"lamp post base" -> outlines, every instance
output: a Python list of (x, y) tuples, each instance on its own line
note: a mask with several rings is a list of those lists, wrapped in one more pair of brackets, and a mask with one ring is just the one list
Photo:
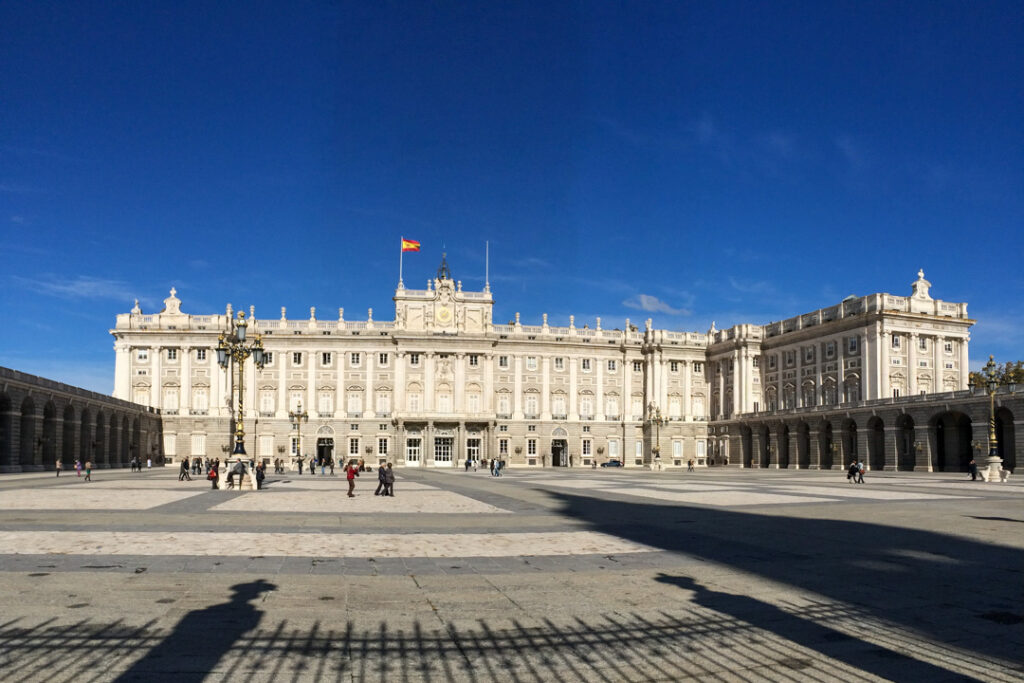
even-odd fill
[(1011, 473), (1002, 467), (1002, 460), (995, 449), (991, 449), (986, 462), (986, 467), (978, 471), (984, 481), (996, 483), (1007, 481)]

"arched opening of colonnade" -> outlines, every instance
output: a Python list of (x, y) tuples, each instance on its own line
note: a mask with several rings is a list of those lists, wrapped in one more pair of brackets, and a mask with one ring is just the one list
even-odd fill
[(911, 471), (915, 470), (916, 456), (915, 427), (914, 419), (910, 415), (904, 414), (898, 417), (896, 423), (896, 435), (895, 440), (898, 471)]
[(741, 454), (742, 460), (742, 466), (745, 468), (751, 468), (753, 463), (753, 455), (752, 432), (750, 427), (744, 425), (740, 427)]
[(759, 429), (758, 455), (759, 467), (767, 469), (770, 465), (770, 432), (768, 426), (761, 426)]
[(1007, 407), (1000, 407), (995, 412), (995, 422), (998, 454), (1002, 459), (1002, 467), (1013, 472), (1016, 464), (1016, 438), (1013, 415)]
[(0, 472), (8, 471), (12, 471), (16, 464), (13, 442), (13, 437), (12, 402), (9, 396), (5, 393), (0, 393)]
[(800, 422), (797, 427), (797, 465), (799, 469), (810, 469), (810, 433), (809, 425), (805, 422)]
[(823, 421), (818, 429), (819, 437), (819, 446), (821, 465), (821, 470), (827, 470), (832, 469), (834, 462), (834, 454), (836, 447), (833, 435), (833, 429), (831, 423), (827, 421)]
[(789, 467), (790, 461), (789, 442), (790, 444), (790, 430), (788, 425), (783, 425), (780, 430), (778, 439), (779, 459), (779, 467), (784, 469)]
[(843, 465), (846, 465), (853, 461), (858, 460), (858, 439), (856, 422), (852, 418), (843, 419), (841, 433), (842, 447), (841, 452), (844, 459)]
[(972, 449), (972, 422), (969, 416), (961, 412), (949, 411), (934, 416), (930, 421), (930, 425), (934, 431), (934, 442), (932, 452), (932, 471), (966, 472), (973, 456)]
[(69, 404), (64, 408), (61, 441), (62, 445), (61, 452), (61, 457), (66, 466), (73, 465), (75, 459), (77, 459), (75, 445), (75, 427), (74, 423), (75, 417), (73, 405)]
[(867, 424), (869, 432), (868, 445), (868, 459), (870, 469), (880, 471), (885, 469), (885, 437), (884, 424), (881, 418), (874, 416), (868, 420)]
[(42, 433), (40, 444), (43, 468), (47, 470), (51, 470), (55, 469), (57, 448), (57, 425), (56, 420), (57, 412), (56, 407), (52, 401), (48, 401), (44, 407)]
[(27, 397), (21, 402), (20, 413), (20, 438), (18, 463), (24, 471), (35, 469), (34, 454), (35, 443), (37, 438), (36, 421), (36, 411), (35, 404), (31, 397)]

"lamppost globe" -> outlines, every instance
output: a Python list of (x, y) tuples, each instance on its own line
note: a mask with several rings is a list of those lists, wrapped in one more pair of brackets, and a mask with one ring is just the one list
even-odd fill
[(245, 318), (245, 312), (240, 310), (236, 320), (229, 320), (229, 330), (219, 336), (217, 348), (217, 362), (220, 367), (233, 373), (234, 364), (238, 365), (237, 406), (234, 429), (235, 442), (232, 455), (246, 455), (244, 440), (244, 363), (252, 355), (256, 369), (263, 369), (266, 359), (261, 337), (258, 333), (250, 343), (246, 344), (248, 323)]

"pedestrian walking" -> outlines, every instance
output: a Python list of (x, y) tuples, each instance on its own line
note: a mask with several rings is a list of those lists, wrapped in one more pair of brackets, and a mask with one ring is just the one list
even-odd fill
[(687, 471), (690, 472), (694, 472), (694, 461), (693, 459), (689, 459), (687, 464), (688, 468)]
[(87, 461), (85, 464), (85, 481), (91, 481), (91, 471), (93, 466), (91, 461)]
[(972, 481), (976, 481), (978, 474), (978, 468), (976, 463), (974, 459), (971, 459), (968, 468), (970, 476)]
[(58, 459), (55, 464), (56, 470), (56, 476), (59, 477), (63, 467), (63, 462), (59, 459)]
[(219, 469), (219, 458), (216, 462), (212, 463), (208, 472), (207, 478), (211, 481), (211, 489), (218, 489)]
[(322, 456), (319, 458), (321, 470), (321, 476), (325, 476), (326, 474), (326, 457)]
[(179, 477), (179, 481), (187, 480), (188, 481), (192, 481), (189, 472), (190, 466), (190, 462), (188, 457), (184, 457), (182, 461), (180, 467)]
[(857, 483), (864, 483), (865, 464), (861, 461), (857, 461), (858, 470), (857, 475)]
[(152, 465), (152, 460), (151, 458), (147, 458), (147, 469), (151, 469)]
[(332, 455), (328, 459), (328, 465), (330, 472), (330, 476), (335, 476), (335, 461)]
[(374, 494), (375, 496), (380, 495), (383, 491), (386, 496), (386, 469), (383, 467), (378, 467), (378, 485), (376, 489)]
[(81, 477), (82, 463), (79, 459), (75, 459), (74, 467), (76, 471), (76, 476)]
[(346, 476), (348, 483), (348, 497), (354, 497), (355, 481), (355, 477), (357, 477), (359, 472), (355, 461), (350, 461), (346, 469)]
[(383, 495), (393, 497), (394, 495), (393, 487), (395, 478), (391, 463), (387, 463), (385, 473), (385, 491)]
[(262, 484), (265, 478), (265, 467), (262, 461), (258, 463), (255, 469), (255, 477), (258, 491), (262, 489)]
[(859, 466), (857, 462), (853, 460), (848, 468), (848, 474), (847, 479), (852, 483), (857, 483), (856, 479), (859, 472)]
[(298, 472), (300, 476), (302, 475), (303, 471), (303, 459), (300, 455), (297, 460), (298, 468)]

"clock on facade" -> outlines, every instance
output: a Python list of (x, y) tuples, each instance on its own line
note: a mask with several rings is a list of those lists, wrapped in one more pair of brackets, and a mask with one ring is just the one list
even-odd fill
[(438, 310), (437, 319), (441, 322), (446, 323), (450, 321), (452, 317), (452, 312), (450, 308), (446, 307), (443, 307)]

